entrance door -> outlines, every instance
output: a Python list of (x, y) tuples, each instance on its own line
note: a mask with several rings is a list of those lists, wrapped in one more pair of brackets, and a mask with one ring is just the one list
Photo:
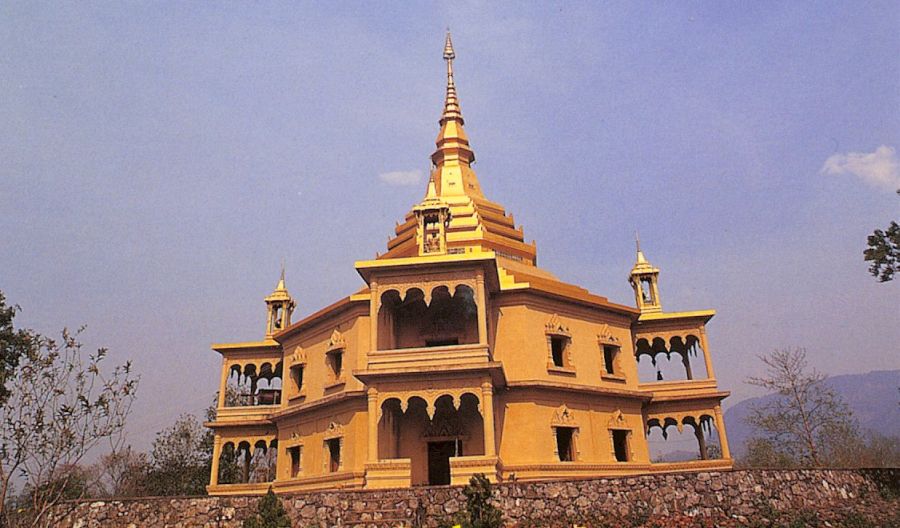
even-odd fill
[(449, 458), (462, 455), (462, 447), (461, 442), (457, 441), (428, 442), (428, 473), (429, 485), (449, 485), (451, 482), (450, 465)]

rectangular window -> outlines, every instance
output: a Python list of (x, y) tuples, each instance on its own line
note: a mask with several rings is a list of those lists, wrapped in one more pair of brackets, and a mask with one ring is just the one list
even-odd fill
[(295, 478), (301, 473), (302, 469), (302, 446), (294, 446), (287, 449), (290, 459), (290, 477)]
[(328, 360), (329, 366), (332, 371), (332, 376), (334, 380), (339, 380), (342, 374), (343, 360), (343, 350), (338, 350), (328, 352)]
[(574, 437), (575, 428), (565, 427), (556, 427), (556, 433), (557, 449), (560, 462), (561, 461), (566, 462), (575, 460)]
[(553, 365), (557, 367), (565, 367), (565, 355), (568, 339), (562, 336), (551, 336), (550, 338), (551, 350)]
[(607, 375), (608, 374), (617, 374), (615, 367), (616, 359), (619, 352), (619, 347), (612, 345), (603, 345), (604, 362)]
[(626, 462), (629, 460), (628, 439), (629, 431), (625, 430), (613, 430), (612, 433), (613, 444), (615, 457), (617, 462)]
[(328, 465), (328, 471), (333, 473), (340, 471), (341, 461), (341, 443), (340, 438), (334, 438), (326, 441), (329, 456)]
[(298, 364), (294, 365), (290, 368), (291, 377), (295, 386), (297, 392), (301, 392), (303, 388), (304, 374), (304, 364)]

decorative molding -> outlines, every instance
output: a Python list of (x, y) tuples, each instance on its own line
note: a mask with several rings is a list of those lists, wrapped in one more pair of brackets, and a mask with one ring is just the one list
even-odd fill
[(621, 346), (621, 342), (620, 339), (612, 334), (609, 324), (603, 324), (598, 335), (598, 343), (602, 345), (606, 345)]
[(299, 345), (295, 347), (293, 354), (290, 357), (290, 361), (292, 365), (298, 365), (307, 363), (307, 356), (306, 351)]
[(627, 429), (627, 423), (624, 415), (620, 409), (617, 409), (612, 415), (608, 423), (608, 428), (613, 429)]
[(328, 440), (345, 436), (344, 435), (344, 425), (340, 424), (336, 422), (331, 422), (326, 429), (324, 436), (324, 440)]
[(346, 341), (342, 333), (336, 328), (331, 335), (327, 345), (327, 352), (345, 349), (347, 345)]
[(562, 324), (558, 315), (559, 314), (554, 313), (545, 325), (545, 331), (548, 335), (565, 337), (571, 339), (571, 334), (568, 327)]
[(551, 426), (556, 427), (556, 426), (571, 427), (578, 427), (573, 411), (568, 408), (564, 403), (554, 413), (551, 419)]

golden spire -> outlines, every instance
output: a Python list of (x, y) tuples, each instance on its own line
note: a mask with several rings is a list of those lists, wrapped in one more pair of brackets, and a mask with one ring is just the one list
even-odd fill
[(449, 30), (446, 36), (443, 58), (447, 61), (447, 79), (445, 103), (440, 121), (441, 129), (436, 142), (437, 149), (431, 156), (435, 169), (435, 182), (439, 196), (472, 196), (483, 198), (477, 179), (470, 167), (475, 158), (474, 153), (470, 148), (468, 139), (463, 127), (464, 123), (460, 107), (454, 79), (453, 62), (456, 56)]
[(448, 120), (455, 119), (464, 125), (464, 120), (459, 106), (453, 74), (453, 61), (456, 56), (453, 47), (450, 33), (448, 29), (443, 56), (447, 63), (447, 82), (445, 104), (440, 123), (442, 125)]

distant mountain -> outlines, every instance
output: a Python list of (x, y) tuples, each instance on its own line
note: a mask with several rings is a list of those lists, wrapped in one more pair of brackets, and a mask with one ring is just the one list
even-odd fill
[[(887, 436), (900, 436), (900, 370), (875, 371), (865, 374), (841, 375), (828, 378), (825, 382), (835, 389), (850, 406), (862, 429), (869, 429)], [(728, 438), (733, 456), (737, 457), (744, 454), (746, 440), (753, 436), (753, 430), (745, 421), (752, 405), (771, 401), (776, 395), (768, 395), (762, 397), (746, 399), (729, 408), (724, 414)]]

